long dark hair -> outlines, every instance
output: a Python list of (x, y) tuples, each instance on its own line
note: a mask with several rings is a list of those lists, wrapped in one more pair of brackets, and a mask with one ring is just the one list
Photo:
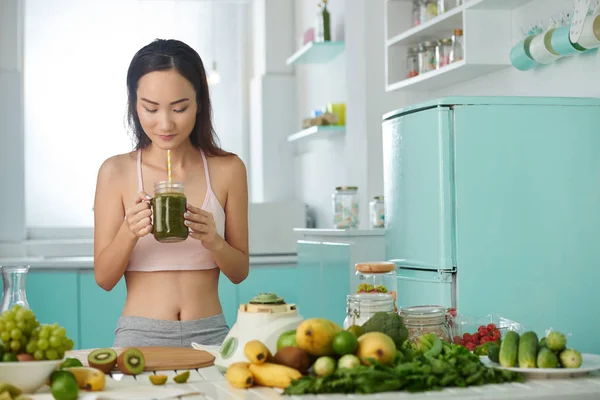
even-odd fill
[(192, 84), (195, 90), (198, 108), (195, 124), (190, 137), (191, 143), (197, 148), (212, 156), (229, 154), (221, 149), (212, 122), (212, 111), (206, 74), (202, 60), (198, 53), (188, 45), (180, 41), (171, 39), (157, 39), (139, 50), (134, 56), (130, 64), (127, 74), (128, 107), (127, 116), (128, 123), (134, 137), (135, 151), (145, 147), (152, 142), (142, 128), (136, 108), (138, 83), (140, 78), (150, 72), (174, 69), (178, 72)]

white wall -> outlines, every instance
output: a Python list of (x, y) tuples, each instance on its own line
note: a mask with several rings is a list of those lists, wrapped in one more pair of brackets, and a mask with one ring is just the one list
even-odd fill
[(131, 140), (125, 128), (126, 92), (125, 79), (129, 63), (137, 50), (156, 38), (175, 38), (186, 42), (200, 54), (207, 69), (211, 68), (214, 55), (222, 83), (211, 88), (215, 127), (224, 148), (238, 154), (246, 163), (248, 158), (247, 139), (248, 113), (246, 103), (248, 18), (246, 5), (193, 2), (118, 0), (107, 0), (100, 2), (92, 0), (27, 0), (25, 10), (25, 96), (26, 222), (28, 227), (84, 227), (93, 225), (92, 209), (97, 171), (103, 160), (112, 155), (131, 151)]

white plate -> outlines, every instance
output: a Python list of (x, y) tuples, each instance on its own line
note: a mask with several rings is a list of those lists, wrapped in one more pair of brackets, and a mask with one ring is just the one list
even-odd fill
[(502, 367), (500, 364), (490, 361), (487, 356), (480, 356), (480, 359), (484, 365), (497, 369), (512, 371), (522, 373), (526, 378), (533, 379), (561, 379), (579, 377), (587, 374), (591, 372), (600, 370), (600, 355), (584, 353), (582, 356), (582, 364), (580, 368), (573, 369), (563, 368), (518, 368)]

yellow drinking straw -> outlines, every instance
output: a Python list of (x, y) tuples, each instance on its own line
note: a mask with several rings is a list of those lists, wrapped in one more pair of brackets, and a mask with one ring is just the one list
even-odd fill
[(167, 159), (168, 177), (168, 182), (170, 183), (172, 180), (171, 163), (171, 155), (170, 150), (167, 150)]

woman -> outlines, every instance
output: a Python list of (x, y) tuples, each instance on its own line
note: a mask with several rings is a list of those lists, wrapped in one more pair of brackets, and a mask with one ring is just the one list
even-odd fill
[[(127, 74), (128, 106), (128, 119), (134, 135), (135, 151), (107, 159), (99, 169), (95, 199), (94, 264), (96, 283), (109, 292), (124, 274), (127, 288), (127, 299), (115, 333), (114, 346), (189, 346), (193, 342), (208, 345), (220, 345), (228, 332), (218, 294), (218, 280), (221, 272), (236, 285), (247, 277), (249, 268), (248, 243), (248, 191), (245, 165), (238, 157), (219, 149), (211, 120), (212, 112), (205, 70), (198, 54), (186, 44), (175, 40), (157, 40), (140, 49), (132, 60)], [(153, 238), (150, 200), (155, 182), (167, 180), (167, 150), (171, 152), (172, 181), (183, 182), (188, 203), (185, 222), (189, 229), (189, 236), (184, 242), (161, 244)]]

